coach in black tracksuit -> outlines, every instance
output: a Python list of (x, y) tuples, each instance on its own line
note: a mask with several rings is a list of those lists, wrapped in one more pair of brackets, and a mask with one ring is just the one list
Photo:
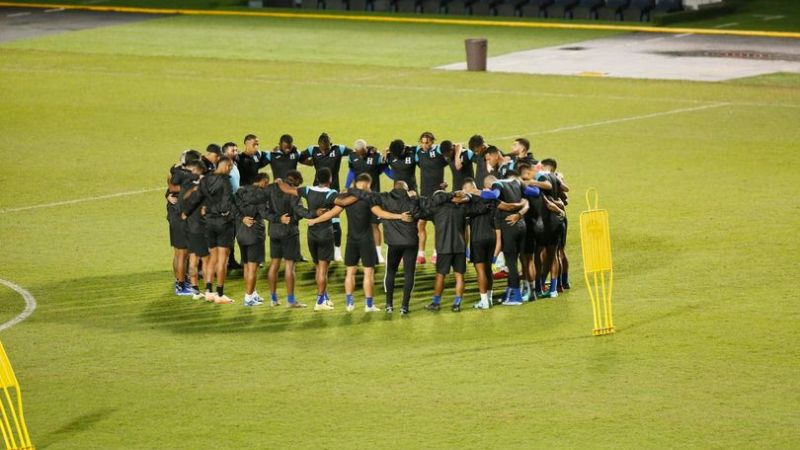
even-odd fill
[[(519, 271), (519, 255), (523, 248), (526, 231), (525, 221), (521, 220), (511, 223), (506, 220), (516, 212), (498, 210), (495, 216), (495, 228), (501, 230), (503, 253), (506, 259), (509, 271), (508, 282), (510, 304), (521, 304), (520, 280)], [(523, 185), (516, 177), (516, 172), (509, 171), (510, 178), (495, 181), (490, 190), (482, 193), (483, 199), (498, 200), (508, 203), (520, 203), (522, 199)]]
[(403, 181), (395, 181), (394, 188), (389, 192), (375, 196), (375, 203), (388, 212), (401, 214), (407, 212), (414, 218), (414, 222), (405, 222), (401, 220), (383, 220), (384, 237), (388, 247), (386, 262), (386, 271), (384, 281), (384, 288), (386, 295), (386, 304), (387, 310), (393, 307), (393, 295), (397, 270), (402, 259), (404, 268), (404, 276), (403, 296), (401, 313), (407, 314), (409, 310), (409, 303), (414, 286), (416, 266), (415, 262), (418, 240), (417, 220), (420, 216), (419, 201), (416, 197), (410, 197), (407, 183)]

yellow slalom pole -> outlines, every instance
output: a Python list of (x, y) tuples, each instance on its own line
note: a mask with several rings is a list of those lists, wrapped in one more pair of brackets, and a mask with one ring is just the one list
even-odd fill
[(34, 448), (31, 442), (24, 416), (21, 391), (7, 355), (1, 343), (0, 344), (0, 386), (3, 390), (3, 394), (0, 398), (0, 416), (2, 416), (2, 421), (0, 425), (7, 450), (33, 450)]

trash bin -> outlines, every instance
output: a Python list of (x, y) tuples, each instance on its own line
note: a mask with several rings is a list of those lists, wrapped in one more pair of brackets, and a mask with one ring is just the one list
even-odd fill
[(487, 65), (487, 49), (488, 41), (484, 38), (480, 38), (478, 39), (467, 39), (465, 42), (467, 62), (467, 71), (486, 71)]

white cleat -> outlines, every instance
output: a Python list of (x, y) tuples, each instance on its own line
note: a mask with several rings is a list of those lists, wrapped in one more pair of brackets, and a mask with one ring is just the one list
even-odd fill
[(216, 293), (209, 291), (205, 293), (204, 297), (206, 301), (211, 302), (215, 302), (217, 298), (218, 298)]
[(346, 307), (346, 311), (349, 312), (353, 312), (355, 308), (355, 304), (354, 303), (352, 304), (348, 304)]
[(204, 300), (206, 299), (206, 295), (205, 293), (197, 292), (192, 295), (192, 299), (195, 300)]
[(215, 304), (230, 304), (234, 303), (234, 300), (225, 295), (221, 296), (217, 296), (217, 297), (214, 301)]
[(330, 306), (325, 303), (321, 303), (323, 304), (315, 304), (314, 308), (312, 309), (315, 311), (325, 311), (334, 310), (334, 307)]
[(332, 308), (334, 307), (334, 303), (330, 300), (325, 300), (324, 304), (331, 307)]
[(364, 311), (367, 312), (378, 312), (382, 311), (382, 310), (374, 305), (372, 306), (365, 306)]
[(473, 308), (478, 309), (489, 309), (490, 307), (488, 301), (481, 300), (473, 306)]

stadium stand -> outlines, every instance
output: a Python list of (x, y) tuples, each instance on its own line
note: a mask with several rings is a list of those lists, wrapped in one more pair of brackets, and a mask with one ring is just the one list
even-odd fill
[(653, 16), (661, 16), (690, 8), (686, 0), (265, 0), (249, 2), (254, 7), (299, 8), (310, 9), (389, 12), (403, 13), (485, 16), (559, 18), (583, 20), (650, 21)]

